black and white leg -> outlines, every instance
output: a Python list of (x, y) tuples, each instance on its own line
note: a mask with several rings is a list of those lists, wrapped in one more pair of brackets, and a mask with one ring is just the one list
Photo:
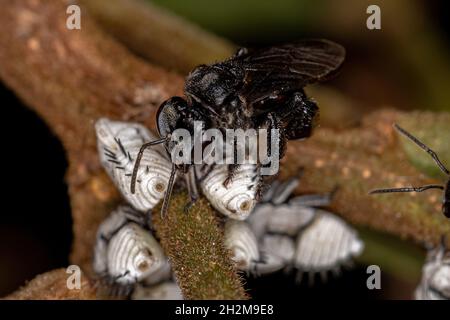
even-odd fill
[(186, 214), (189, 210), (195, 203), (198, 199), (199, 198), (199, 194), (197, 186), (197, 178), (195, 168), (194, 166), (190, 166), (185, 174), (185, 178), (188, 191), (190, 199), (190, 203), (186, 204), (184, 210)]

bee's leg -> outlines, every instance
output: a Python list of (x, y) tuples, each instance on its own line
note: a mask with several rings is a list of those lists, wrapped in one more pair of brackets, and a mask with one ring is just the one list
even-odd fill
[(190, 202), (184, 207), (184, 211), (186, 214), (195, 203), (198, 200), (199, 196), (197, 185), (197, 179), (194, 165), (192, 165), (185, 174), (186, 186), (187, 184), (188, 191), (190, 198)]
[[(281, 159), (284, 155), (286, 147), (286, 139), (284, 135), (284, 131), (278, 118), (275, 113), (268, 113), (266, 116), (258, 126), (258, 129), (263, 129), (267, 130), (267, 140), (265, 145), (267, 149), (266, 152), (268, 157), (272, 154), (271, 145), (271, 130), (274, 129), (278, 130), (279, 138), (278, 144), (279, 149), (278, 151), (279, 159)], [(279, 184), (279, 182), (275, 180), (275, 175), (270, 176), (262, 176), (259, 182), (257, 192), (257, 201), (270, 202), (274, 195), (275, 191)], [(260, 159), (258, 159), (258, 169), (265, 166), (271, 164), (262, 164)], [(260, 144), (258, 147), (259, 148), (263, 147)]]
[(308, 99), (304, 93), (299, 91), (292, 94), (286, 105), (277, 115), (283, 124), (285, 131), (286, 138), (290, 140), (295, 139), (302, 139), (310, 137), (318, 119), (319, 110), (316, 104), (312, 101)]
[(210, 165), (204, 164), (203, 164), (201, 168), (200, 173), (201, 176), (197, 178), (198, 183), (202, 183), (205, 178), (213, 171), (216, 165), (215, 163), (214, 163)]
[[(237, 170), (240, 166), (240, 164), (238, 164), (237, 153), (237, 149), (238, 147), (237, 143), (236, 138), (233, 143), (233, 163), (229, 164), (228, 163), (228, 168), (227, 177), (223, 183), (223, 187), (227, 188), (229, 187), (237, 171)], [(228, 158), (231, 155), (227, 155)], [(243, 146), (239, 146), (241, 149), (242, 147)], [(246, 149), (244, 145), (244, 150)]]
[(270, 202), (272, 197), (275, 190), (276, 189), (272, 186), (276, 186), (280, 183), (276, 180), (275, 181), (273, 176), (261, 176), (257, 186), (256, 193), (256, 201), (261, 202)]
[(259, 129), (267, 129), (267, 138), (266, 147), (268, 152), (267, 155), (272, 155), (271, 144), (271, 130), (273, 129), (278, 130), (279, 138), (279, 143), (278, 147), (279, 155), (279, 159), (283, 158), (285, 154), (286, 148), (286, 141), (287, 139), (282, 121), (282, 119), (275, 113), (268, 113), (266, 117), (263, 121), (259, 126)]

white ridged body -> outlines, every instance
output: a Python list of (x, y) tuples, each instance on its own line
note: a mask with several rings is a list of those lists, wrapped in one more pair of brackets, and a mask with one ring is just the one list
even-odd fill
[(316, 208), (307, 207), (295, 205), (285, 204), (276, 205), (269, 203), (261, 203), (256, 205), (256, 207), (247, 220), (258, 239), (266, 232), (284, 234), (292, 236), (296, 236), (302, 228), (306, 227), (315, 217)]
[(225, 239), (225, 247), (231, 251), (233, 261), (235, 262), (238, 269), (244, 271), (250, 271), (255, 262), (259, 261), (260, 258), (257, 240), (254, 234), (246, 222), (234, 220), (228, 220), (225, 225), (224, 235)]
[(121, 205), (108, 216), (99, 226), (96, 237), (96, 244), (94, 249), (93, 266), (95, 272), (99, 274), (107, 274), (107, 254), (108, 242), (119, 229), (126, 224), (131, 221), (137, 222), (137, 220), (142, 214), (130, 207), (125, 205)]
[(295, 267), (302, 271), (309, 272), (317, 272), (334, 270), (338, 267), (361, 253), (364, 246), (362, 242), (358, 237), (356, 231), (346, 224), (343, 220), (332, 214), (318, 209), (317, 215), (313, 222), (298, 235), (296, 246), (296, 251), (294, 261)]
[(271, 234), (265, 234), (260, 243), (260, 250), (262, 253), (264, 262), (257, 265), (257, 273), (262, 275), (272, 273), (291, 265), (294, 258), (295, 252), (295, 245), (294, 241), (291, 237), (283, 235)]
[(447, 250), (443, 247), (436, 250), (430, 250), (427, 256), (427, 260), (424, 265), (422, 271), (422, 276), (421, 281), (415, 291), (415, 300), (450, 300), (450, 250)]
[(108, 274), (111, 278), (116, 279), (116, 283), (125, 285), (135, 283), (141, 281), (156, 272), (164, 266), (166, 259), (159, 244), (149, 231), (144, 229), (135, 223), (131, 222), (121, 228), (111, 239), (108, 244), (107, 253), (107, 266)]
[(237, 170), (230, 183), (227, 188), (223, 184), (228, 175), (228, 165), (215, 165), (206, 177), (205, 176), (200, 185), (203, 193), (214, 208), (224, 215), (233, 219), (240, 220), (245, 220), (255, 207), (256, 203), (256, 194), (258, 190), (258, 186), (260, 179), (259, 169), (253, 164), (242, 164)]
[(102, 117), (95, 124), (98, 142), (98, 149), (101, 162), (104, 167), (126, 200), (136, 209), (142, 211), (148, 211), (155, 207), (158, 202), (164, 197), (171, 171), (172, 165), (162, 145), (156, 145), (146, 149), (142, 158), (138, 171), (135, 194), (130, 192), (131, 176), (136, 158), (142, 144), (148, 142), (153, 141), (158, 139), (150, 131), (140, 124), (115, 121), (111, 121)]
[(149, 283), (155, 283), (170, 278), (170, 267), (160, 245), (152, 235), (150, 230), (144, 228), (145, 223), (142, 214), (128, 206), (120, 206), (115, 210), (100, 225), (97, 232), (97, 238), (94, 253), (93, 269), (98, 275), (115, 283), (122, 285), (128, 285), (144, 280)]

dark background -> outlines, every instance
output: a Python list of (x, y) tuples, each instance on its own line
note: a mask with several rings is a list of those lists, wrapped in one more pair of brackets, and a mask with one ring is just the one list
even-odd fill
[[(0, 296), (10, 293), (38, 274), (55, 268), (68, 266), (72, 235), (72, 221), (64, 175), (67, 169), (67, 161), (61, 144), (38, 116), (28, 109), (0, 81), (0, 103), (2, 107), (1, 143), (2, 157), (2, 207), (0, 217)], [(322, 6), (330, 6), (330, 1), (318, 1), (319, 7), (315, 11), (311, 1), (294, 2), (289, 0), (274, 1), (269, 4), (253, 0), (232, 1), (216, 6), (205, 0), (187, 1), (168, 1), (158, 0), (159, 3), (212, 31), (243, 45), (260, 45), (292, 40), (307, 36), (328, 36), (345, 44), (349, 53), (348, 70), (333, 84), (358, 106), (368, 112), (384, 104), (393, 105), (399, 108), (446, 109), (450, 105), (427, 89), (421, 90), (424, 80), (429, 87), (429, 75), (423, 75), (407, 63), (401, 64), (402, 57), (410, 54), (405, 47), (394, 47), (389, 36), (368, 34), (365, 24), (349, 36), (345, 27), (342, 33), (325, 24), (323, 28), (314, 28), (314, 17), (321, 17)], [(365, 285), (366, 277), (365, 266), (358, 266), (351, 271), (345, 271), (342, 277), (329, 280), (326, 284), (316, 281), (317, 285), (311, 288), (306, 281), (296, 286), (293, 274), (285, 275), (281, 273), (261, 279), (248, 279), (249, 292), (254, 298), (286, 297), (331, 298), (410, 298), (413, 287), (383, 273), (383, 292), (369, 291)], [(450, 32), (449, 1), (408, 1), (420, 7), (413, 12), (424, 20), (424, 25), (431, 30), (432, 37), (427, 33), (409, 36), (412, 47), (426, 37), (431, 37), (447, 50), (450, 45), (449, 38)], [(414, 9), (406, 8), (398, 13), (398, 23), (401, 30), (402, 17)], [(305, 13), (292, 10), (299, 4), (305, 4)], [(340, 2), (347, 3), (349, 17), (355, 14), (350, 7), (355, 1)], [(431, 63), (434, 57), (432, 51), (428, 57)], [(364, 12), (359, 12), (363, 20), (367, 17)]]

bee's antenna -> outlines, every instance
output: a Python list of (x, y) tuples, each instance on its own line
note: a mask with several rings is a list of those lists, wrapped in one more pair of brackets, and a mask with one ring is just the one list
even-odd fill
[(406, 187), (398, 188), (380, 189), (376, 189), (369, 192), (369, 194), (391, 193), (400, 192), (422, 192), (429, 189), (439, 189), (443, 190), (445, 186), (439, 185), (425, 185), (427, 186), (417, 187)]
[(450, 172), (444, 165), (440, 160), (437, 154), (431, 149), (411, 134), (404, 129), (399, 126), (399, 125), (395, 124), (393, 125), (396, 130), (403, 135), (408, 138), (421, 148), (431, 155), (431, 156), (442, 171), (448, 176), (450, 176)]
[(149, 147), (166, 142), (168, 140), (168, 136), (165, 137), (154, 141), (153, 141), (143, 144), (140, 149), (135, 162), (131, 179), (131, 187), (130, 185), (131, 193), (134, 194), (135, 192), (135, 188), (138, 170), (144, 151)]
[(173, 187), (174, 183), (175, 176), (177, 172), (176, 165), (174, 164), (172, 164), (172, 169), (167, 188), (165, 194), (161, 211), (161, 218), (163, 218), (164, 219), (167, 213), (169, 205)]

